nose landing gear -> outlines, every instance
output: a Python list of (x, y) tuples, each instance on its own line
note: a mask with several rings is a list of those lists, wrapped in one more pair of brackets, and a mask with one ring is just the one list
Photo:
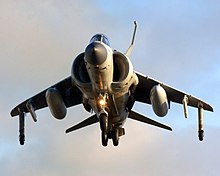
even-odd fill
[(108, 142), (108, 137), (107, 133), (102, 131), (102, 137), (101, 135), (102, 139), (102, 144), (105, 148), (107, 146)]
[(100, 122), (100, 127), (101, 131), (107, 133), (108, 125), (108, 118), (106, 114), (100, 114), (100, 118), (99, 116)]
[(108, 142), (108, 119), (107, 115), (103, 113), (104, 114), (100, 114), (99, 120), (100, 122), (101, 136), (102, 144), (103, 146), (107, 146)]

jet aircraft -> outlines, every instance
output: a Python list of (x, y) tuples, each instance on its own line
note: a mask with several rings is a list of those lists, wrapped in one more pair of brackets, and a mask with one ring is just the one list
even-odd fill
[(64, 119), (67, 112), (67, 108), (81, 104), (83, 105), (86, 111), (93, 113), (90, 117), (76, 125), (73, 126), (66, 130), (66, 134), (92, 124), (96, 123), (100, 123), (102, 145), (107, 146), (109, 139), (112, 139), (114, 147), (119, 145), (119, 137), (125, 135), (125, 130), (123, 126), (127, 118), (133, 119), (142, 122), (171, 131), (173, 130), (168, 126), (155, 121), (132, 110), (134, 103), (139, 102), (152, 105), (153, 110), (157, 116), (164, 117), (169, 111), (171, 102), (183, 104), (184, 114), (187, 119), (188, 113), (187, 105), (198, 108), (198, 137), (201, 142), (204, 136), (203, 119), (203, 110), (205, 110), (213, 112), (213, 108), (205, 102), (188, 94), (173, 88), (165, 84), (150, 77), (141, 74), (135, 71), (129, 58), (133, 48), (137, 27), (137, 22), (134, 22), (135, 26), (131, 43), (127, 51), (123, 53), (112, 49), (108, 38), (103, 34), (97, 34), (93, 36), (85, 50), (74, 59), (71, 70), (71, 76), (55, 84), (21, 103), (11, 111), (11, 117), (19, 115), (19, 140), (21, 145), (24, 145), (25, 137), (25, 114), (29, 112), (34, 121), (38, 121), (35, 111), (42, 108), (49, 107), (51, 114), (57, 119)]

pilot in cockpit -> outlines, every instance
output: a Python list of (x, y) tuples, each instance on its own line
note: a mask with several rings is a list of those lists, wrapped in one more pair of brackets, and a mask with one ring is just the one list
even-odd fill
[(90, 43), (92, 43), (96, 41), (102, 42), (110, 47), (110, 43), (106, 35), (102, 34), (97, 34), (95, 35), (91, 38)]

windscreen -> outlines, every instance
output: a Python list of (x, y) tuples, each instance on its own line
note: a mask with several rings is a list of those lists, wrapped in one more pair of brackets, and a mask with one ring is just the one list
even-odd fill
[(97, 34), (95, 35), (91, 38), (90, 43), (98, 41), (98, 42), (102, 42), (109, 46), (110, 48), (110, 44), (108, 38), (103, 34)]

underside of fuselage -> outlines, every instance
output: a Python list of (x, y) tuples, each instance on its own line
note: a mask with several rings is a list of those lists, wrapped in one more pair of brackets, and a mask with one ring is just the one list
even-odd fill
[(71, 75), (73, 84), (78, 87), (81, 91), (83, 96), (83, 103), (86, 110), (90, 112), (94, 111), (100, 123), (100, 128), (102, 132), (102, 144), (106, 147), (108, 139), (113, 139), (113, 144), (118, 146), (118, 142), (119, 136), (125, 135), (125, 131), (122, 127), (124, 123), (133, 104), (131, 101), (132, 94), (138, 82), (137, 77), (133, 71), (133, 67), (130, 62), (128, 58), (123, 54), (117, 51), (113, 51), (109, 46), (102, 42), (94, 42), (89, 44), (85, 50), (85, 52), (81, 54), (74, 60), (72, 68), (72, 75)]

